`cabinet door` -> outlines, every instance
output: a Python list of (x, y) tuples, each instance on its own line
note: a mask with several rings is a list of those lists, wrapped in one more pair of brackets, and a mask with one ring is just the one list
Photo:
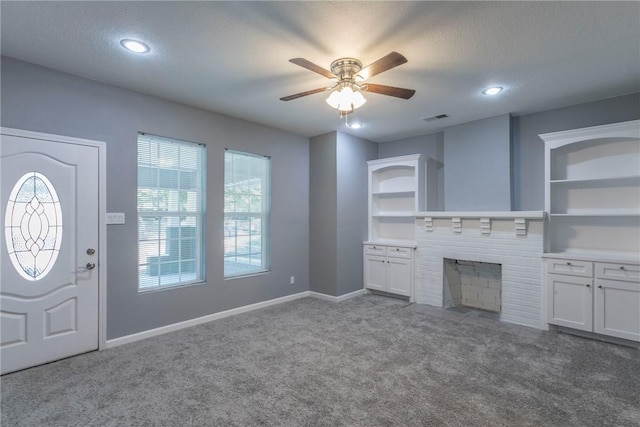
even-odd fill
[(592, 279), (552, 274), (547, 274), (547, 323), (568, 327), (581, 330), (589, 331), (593, 331), (593, 298)]
[(364, 288), (382, 291), (386, 291), (385, 281), (386, 279), (386, 259), (384, 256), (370, 255), (365, 255), (364, 260)]
[(412, 263), (410, 259), (403, 258), (387, 257), (387, 292), (405, 296), (411, 296), (412, 270)]
[(606, 280), (597, 279), (594, 299), (595, 307), (594, 332), (636, 341), (640, 341), (640, 283)]

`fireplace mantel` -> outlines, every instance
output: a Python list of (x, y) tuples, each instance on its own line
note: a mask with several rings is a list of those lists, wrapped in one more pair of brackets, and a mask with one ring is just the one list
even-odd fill
[(545, 215), (545, 211), (503, 211), (469, 212), (463, 211), (459, 212), (453, 211), (422, 211), (416, 213), (416, 218), (450, 218), (473, 219), (483, 218), (498, 219), (514, 219), (518, 218), (529, 219), (544, 219)]
[(424, 211), (416, 213), (416, 219), (424, 219), (424, 224), (428, 232), (434, 231), (434, 221), (450, 220), (451, 224), (451, 230), (455, 233), (461, 233), (463, 229), (462, 222), (471, 220), (475, 221), (479, 220), (479, 228), (481, 233), (486, 235), (491, 234), (492, 225), (492, 221), (501, 222), (508, 221), (512, 221), (515, 234), (519, 236), (527, 236), (527, 221), (543, 221), (545, 217), (545, 211), (486, 211), (468, 212), (464, 211), (460, 212), (450, 211)]

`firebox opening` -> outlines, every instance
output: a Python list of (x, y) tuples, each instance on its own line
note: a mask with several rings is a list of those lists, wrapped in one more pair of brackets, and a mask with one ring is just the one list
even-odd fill
[(498, 264), (474, 261), (450, 259), (444, 258), (444, 307), (467, 307), (480, 309), (498, 313), (501, 313), (501, 289), (502, 265)]

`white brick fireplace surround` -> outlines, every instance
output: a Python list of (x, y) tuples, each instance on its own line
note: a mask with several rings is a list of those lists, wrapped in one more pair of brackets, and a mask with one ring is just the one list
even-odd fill
[(452, 259), (500, 264), (502, 269), (502, 310), (499, 319), (508, 322), (543, 329), (547, 328), (545, 317), (542, 255), (544, 248), (544, 212), (540, 211), (515, 212), (419, 212), (416, 218), (416, 281), (414, 291), (414, 299), (416, 303), (442, 307), (444, 303), (443, 280), (445, 258)]

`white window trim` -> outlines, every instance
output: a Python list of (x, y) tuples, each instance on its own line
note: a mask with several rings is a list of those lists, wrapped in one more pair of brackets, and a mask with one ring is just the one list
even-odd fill
[[(137, 219), (141, 217), (149, 217), (164, 216), (168, 217), (183, 216), (195, 217), (199, 240), (196, 246), (196, 254), (195, 258), (198, 266), (199, 277), (193, 280), (187, 280), (175, 283), (140, 288), (140, 274), (138, 271), (138, 293), (140, 294), (171, 290), (186, 287), (201, 285), (206, 283), (206, 235), (205, 231), (206, 225), (206, 186), (207, 178), (206, 159), (207, 157), (205, 144), (193, 142), (139, 132), (138, 139), (142, 136), (146, 136), (170, 143), (188, 146), (197, 146), (201, 149), (200, 168), (199, 174), (200, 184), (200, 199), (198, 205), (199, 210), (197, 212), (167, 211), (156, 212), (150, 211), (137, 211)], [(140, 239), (138, 233), (137, 240), (137, 250), (138, 254), (140, 250)], [(138, 267), (140, 266), (138, 255), (137, 259)], [(137, 189), (142, 188), (137, 184)], [(141, 166), (137, 161), (137, 167)]]
[[(267, 274), (271, 272), (271, 200), (271, 157), (266, 155), (259, 154), (225, 148), (225, 154), (230, 153), (267, 160), (263, 186), (267, 191), (266, 198), (263, 192), (263, 212), (259, 215), (253, 215), (262, 219), (262, 252), (263, 268), (256, 270), (234, 274), (227, 274), (224, 270), (224, 252), (223, 255), (223, 276), (224, 280), (231, 280)], [(223, 212), (223, 220), (228, 216), (240, 215), (247, 216), (252, 216), (251, 213), (231, 213)], [(226, 195), (226, 189), (223, 187), (223, 199)], [(226, 178), (223, 185), (226, 185)]]

